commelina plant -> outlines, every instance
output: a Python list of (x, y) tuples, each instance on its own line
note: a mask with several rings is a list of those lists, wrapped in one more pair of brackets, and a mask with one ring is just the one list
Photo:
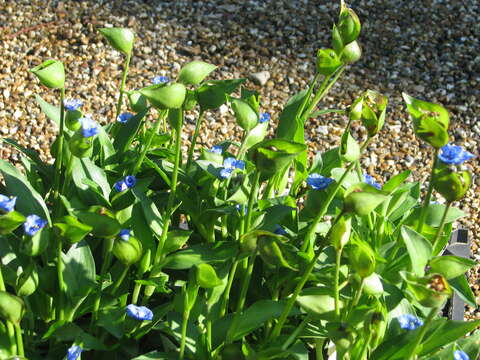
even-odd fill
[[(475, 359), (479, 356), (480, 321), (462, 322), (442, 318), (442, 307), (454, 292), (473, 307), (476, 302), (464, 275), (474, 264), (473, 260), (442, 254), (450, 236), (453, 222), (465, 214), (451, 205), (464, 197), (472, 179), (464, 164), (474, 155), (448, 142), (449, 113), (441, 106), (402, 94), (417, 137), (433, 148), (431, 172), (425, 197), (421, 197), (420, 183), (411, 181), (408, 169), (378, 184), (372, 175), (363, 174), (360, 161), (383, 128), (389, 99), (375, 91), (367, 90), (347, 109), (318, 110), (318, 105), (345, 70), (362, 56), (357, 40), (362, 26), (355, 12), (342, 2), (338, 21), (332, 26), (332, 47), (318, 50), (315, 75), (308, 88), (294, 95), (284, 107), (272, 138), (266, 138), (271, 116), (261, 107), (259, 94), (242, 87), (245, 79), (208, 80), (216, 66), (197, 60), (183, 66), (176, 81), (159, 75), (149, 87), (127, 91), (126, 81), (136, 35), (126, 28), (99, 29), (107, 41), (126, 58), (114, 120), (101, 127), (95, 115), (84, 115), (81, 100), (65, 99), (65, 73), (62, 61), (48, 60), (30, 70), (46, 88), (59, 93), (59, 104), (53, 105), (36, 96), (42, 110), (60, 129), (51, 149), (54, 165), (43, 162), (35, 151), (23, 147), (10, 138), (1, 140), (20, 151), (22, 169), (0, 159), (0, 355), (1, 359), (253, 359), (349, 359), (354, 360)], [(303, 130), (310, 119), (329, 112), (336, 112), (350, 119), (338, 146), (309, 158)], [(240, 142), (220, 139), (212, 149), (195, 147), (205, 113), (228, 103), (242, 134)], [(199, 115), (187, 154), (181, 152), (185, 113), (197, 111)], [(354, 121), (366, 128), (364, 139), (354, 139), (349, 128)], [(445, 205), (431, 201), (433, 196), (443, 196)]]

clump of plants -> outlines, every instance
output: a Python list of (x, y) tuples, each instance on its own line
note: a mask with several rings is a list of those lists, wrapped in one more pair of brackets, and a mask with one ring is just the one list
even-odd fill
[[(416, 135), (433, 148), (432, 167), (426, 195), (422, 200), (420, 183), (408, 181), (409, 169), (379, 184), (362, 170), (360, 160), (383, 129), (389, 99), (375, 91), (367, 90), (346, 110), (318, 108), (319, 104), (347, 67), (362, 56), (357, 40), (362, 26), (356, 14), (342, 2), (339, 18), (332, 30), (332, 48), (318, 50), (315, 75), (309, 87), (291, 98), (280, 115), (274, 138), (266, 138), (271, 116), (262, 108), (259, 94), (243, 87), (244, 79), (208, 80), (216, 66), (197, 60), (184, 65), (175, 81), (159, 75), (148, 88), (126, 90), (126, 81), (135, 39), (133, 31), (122, 28), (99, 29), (105, 39), (126, 58), (114, 120), (102, 127), (94, 116), (82, 114), (82, 101), (66, 98), (64, 65), (52, 59), (30, 70), (44, 86), (60, 93), (59, 106), (37, 99), (46, 116), (58, 125), (59, 133), (51, 148), (54, 165), (43, 162), (35, 151), (24, 148), (11, 139), (2, 140), (20, 151), (23, 171), (1, 159), (0, 212), (0, 358), (5, 359), (228, 359), (440, 359), (477, 359), (480, 321), (462, 322), (442, 318), (442, 308), (454, 292), (474, 307), (476, 303), (464, 273), (476, 263), (456, 256), (442, 256), (455, 220), (465, 215), (451, 204), (462, 199), (470, 186), (471, 174), (460, 165), (474, 156), (448, 140), (449, 114), (442, 106), (403, 95)], [(304, 132), (310, 118), (334, 111), (350, 119), (337, 147), (308, 158)], [(225, 104), (229, 105), (242, 135), (240, 142), (220, 138), (214, 147), (195, 149), (204, 114)], [(185, 112), (199, 112), (187, 155), (181, 152)], [(350, 129), (354, 121), (365, 127), (367, 135), (363, 140), (352, 137)], [(434, 192), (445, 199), (446, 205), (430, 201)]]

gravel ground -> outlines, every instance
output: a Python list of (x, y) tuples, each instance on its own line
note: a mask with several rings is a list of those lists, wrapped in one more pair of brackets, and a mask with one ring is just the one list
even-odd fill
[[(128, 89), (139, 88), (148, 84), (154, 75), (164, 75), (174, 78), (183, 64), (194, 59), (201, 59), (219, 66), (215, 78), (249, 77), (258, 71), (270, 76), (262, 87), (249, 80), (246, 85), (262, 92), (262, 109), (271, 113), (274, 122), (289, 96), (305, 87), (312, 75), (316, 49), (330, 46), (330, 28), (338, 13), (338, 1), (279, 0), (137, 1), (92, 1), (0, 0), (0, 41), (1, 47), (0, 84), (0, 133), (2, 137), (11, 137), (39, 151), (48, 160), (48, 147), (57, 130), (41, 113), (33, 98), (33, 94), (41, 94), (47, 101), (55, 102), (54, 94), (41, 86), (27, 70), (49, 58), (64, 60), (67, 71), (67, 97), (80, 97), (85, 101), (84, 112), (93, 114), (96, 120), (106, 122), (113, 117), (115, 99), (123, 62), (118, 53), (112, 50), (94, 29), (105, 26), (121, 26), (134, 28), (138, 35), (127, 84)], [(360, 39), (364, 52), (362, 59), (353, 65), (334, 87), (323, 103), (324, 107), (346, 108), (364, 89), (370, 88), (386, 94), (390, 100), (387, 124), (363, 163), (379, 181), (407, 168), (412, 170), (416, 180), (427, 179), (431, 153), (430, 149), (416, 140), (401, 100), (401, 92), (443, 104), (451, 113), (451, 140), (478, 156), (467, 165), (476, 174), (479, 170), (480, 125), (478, 118), (480, 107), (480, 27), (477, 20), (480, 4), (477, 0), (363, 0), (350, 3), (361, 19), (363, 27)], [(322, 150), (338, 143), (346, 120), (338, 116), (327, 116), (311, 120), (307, 132), (311, 147)], [(469, 228), (475, 260), (480, 260), (479, 189), (480, 179), (477, 175), (466, 199), (457, 205), (470, 214), (460, 225)], [(207, 145), (237, 134), (233, 117), (225, 110), (208, 114), (199, 145)], [(480, 267), (470, 273), (470, 282), (480, 303)], [(18, 161), (18, 153), (0, 146), (0, 158)], [(480, 310), (469, 309), (466, 316), (480, 318)], [(194, 128), (194, 116), (189, 114), (187, 126), (191, 133)], [(362, 130), (357, 128), (357, 135), (363, 136)]]

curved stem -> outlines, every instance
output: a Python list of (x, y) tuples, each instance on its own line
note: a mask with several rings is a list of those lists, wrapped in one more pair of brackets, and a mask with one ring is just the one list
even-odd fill
[(295, 329), (287, 339), (285, 342), (282, 346), (282, 350), (286, 350), (295, 340), (298, 335), (305, 327), (312, 317), (309, 313)]
[(17, 342), (18, 355), (20, 356), (24, 356), (24, 348), (23, 344), (22, 331), (20, 325), (18, 323), (13, 326), (15, 326), (16, 344)]
[(132, 304), (136, 305), (138, 301), (139, 296), (142, 284), (135, 283), (134, 290), (132, 296)]
[(416, 357), (416, 353), (418, 349), (418, 348), (421, 343), (430, 324), (437, 313), (438, 313), (439, 309), (438, 307), (433, 307), (435, 308), (432, 308), (427, 318), (424, 323), (421, 327), (417, 337), (414, 342), (410, 352), (408, 355), (407, 359), (410, 360), (414, 360)]
[(339, 281), (340, 265), (342, 252), (342, 248), (341, 248), (336, 251), (336, 260), (335, 273), (334, 284), (335, 304), (335, 313), (338, 317), (340, 315), (339, 302)]
[(357, 292), (356, 293), (354, 298), (350, 306), (350, 310), (349, 312), (357, 305), (360, 299), (363, 292), (365, 282), (363, 277), (361, 280), (360, 286)]
[(447, 204), (442, 217), (441, 220), (440, 225), (437, 230), (435, 237), (433, 241), (433, 255), (435, 255), (439, 253), (442, 249), (438, 249), (442, 233), (444, 228), (447, 215), (451, 206), (452, 202), (447, 202)]
[(114, 121), (116, 121), (117, 118), (120, 114), (123, 101), (124, 89), (128, 72), (130, 60), (131, 58), (131, 53), (132, 52), (128, 53), (125, 60), (123, 73), (120, 88), (118, 101), (116, 107), (116, 113)]
[(191, 145), (188, 152), (188, 156), (187, 160), (186, 169), (188, 171), (192, 160), (197, 138), (198, 136), (204, 115), (204, 109), (200, 110), (199, 116), (196, 122), (196, 125), (192, 139)]
[(435, 167), (439, 151), (439, 149), (435, 149), (432, 164), (430, 179), (429, 184), (422, 208), (421, 208), (419, 217), (419, 221), (417, 225), (416, 231), (421, 234), (427, 213), (427, 209), (430, 203), (432, 193), (433, 189), (434, 175)]
[(181, 333), (181, 338), (180, 349), (179, 360), (183, 360), (184, 358), (185, 349), (186, 341), (186, 336), (187, 328), (190, 312), (189, 310), (185, 311), (184, 311), (182, 324)]
[(125, 266), (125, 267), (120, 276), (114, 284), (112, 290), (112, 294), (115, 294), (124, 280), (129, 270), (129, 266)]
[(63, 275), (62, 244), (61, 238), (57, 237), (57, 274), (59, 286), (58, 309), (57, 308), (58, 314), (58, 319), (63, 320), (65, 315), (64, 313), (65, 309), (63, 307), (63, 301), (65, 293), (65, 289)]
[(63, 155), (64, 132), (65, 122), (64, 100), (65, 96), (65, 89), (61, 87), (60, 92), (60, 122), (58, 139), (57, 150), (57, 155), (55, 161), (55, 169), (53, 189), (53, 196), (54, 209), (53, 213), (55, 218), (58, 214), (58, 213), (61, 208), (59, 201), (58, 201), (60, 189), (60, 181), (62, 169)]
[(248, 232), (250, 229), (252, 217), (252, 213), (254, 200), (257, 196), (258, 189), (260, 177), (260, 172), (257, 170), (255, 170), (253, 182), (252, 186), (253, 186), (250, 192), (248, 201), (247, 216), (245, 226), (245, 232)]
[[(297, 113), (297, 117), (301, 117), (304, 111), (305, 107), (310, 100), (312, 94), (315, 86), (321, 74), (320, 73), (316, 73), (309, 87), (300, 107), (299, 108)], [(330, 77), (326, 77), (322, 83), (320, 87), (320, 89), (324, 88)]]

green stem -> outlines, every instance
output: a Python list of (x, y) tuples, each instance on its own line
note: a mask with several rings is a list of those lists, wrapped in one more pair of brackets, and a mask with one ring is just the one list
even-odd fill
[[(321, 74), (320, 73), (316, 73), (313, 80), (308, 89), (306, 95), (303, 100), (301, 105), (298, 110), (297, 115), (297, 116), (301, 117), (304, 111), (305, 107), (310, 100), (311, 97), (315, 86)], [(330, 75), (323, 80), (323, 81), (320, 87), (320, 89), (324, 88), (328, 82), (329, 78), (330, 80)]]
[(441, 250), (442, 249), (438, 249), (440, 240), (442, 235), (448, 213), (451, 206), (452, 202), (447, 202), (443, 215), (441, 219), (440, 225), (437, 230), (435, 237), (433, 241), (433, 255), (434, 255), (438, 254)]
[(65, 289), (63, 275), (62, 246), (62, 242), (60, 238), (58, 236), (57, 241), (57, 274), (59, 286), (58, 309), (57, 308), (58, 314), (58, 320), (64, 320), (64, 315), (63, 300), (65, 293)]
[(349, 312), (357, 305), (360, 299), (363, 292), (365, 282), (363, 277), (361, 280), (360, 286), (357, 292), (356, 293), (354, 298), (350, 306)]
[(124, 89), (126, 81), (128, 71), (131, 58), (131, 53), (132, 52), (128, 53), (125, 60), (123, 73), (120, 88), (118, 101), (116, 107), (116, 113), (114, 121), (116, 121), (117, 118), (120, 114), (123, 101)]
[[(16, 349), (15, 332), (13, 324), (9, 321), (7, 319), (6, 323), (7, 327), (7, 331), (10, 342), (10, 349), (9, 349), (11, 354), (15, 354), (16, 353)], [(6, 292), (6, 289), (3, 277), (2, 271), (2, 267), (3, 265), (0, 258), (0, 291), (2, 291)]]
[(207, 350), (210, 354), (212, 350), (212, 323), (211, 316), (212, 315), (208, 314), (208, 318), (206, 320), (206, 332)]
[(228, 307), (228, 303), (230, 292), (233, 282), (238, 264), (238, 260), (235, 259), (230, 270), (229, 276), (228, 280), (227, 285), (223, 294), (223, 298), (221, 308), (219, 314), (219, 318), (221, 318), (225, 316)]
[(435, 172), (435, 167), (439, 151), (439, 149), (435, 149), (433, 158), (430, 178), (429, 185), (427, 191), (426, 197), (425, 197), (423, 205), (420, 211), (419, 220), (416, 230), (419, 233), (421, 233), (423, 228), (427, 213), (427, 209), (430, 204), (431, 197), (433, 189), (434, 177)]
[(125, 267), (120, 276), (114, 284), (112, 290), (112, 294), (115, 294), (123, 282), (129, 270), (129, 266), (125, 266)]
[(340, 267), (342, 251), (342, 247), (336, 251), (336, 261), (335, 274), (334, 283), (335, 303), (335, 313), (338, 317), (340, 315), (339, 300), (339, 279)]
[(136, 305), (138, 301), (139, 296), (142, 284), (135, 283), (134, 290), (132, 296), (132, 304)]
[(437, 313), (438, 313), (439, 309), (438, 307), (433, 307), (435, 308), (432, 308), (424, 323), (425, 324), (420, 327), (420, 330), (417, 337), (414, 342), (410, 352), (408, 355), (407, 359), (410, 360), (414, 360), (416, 357), (416, 353), (418, 350), (418, 348), (421, 343), (430, 324)]
[(317, 338), (315, 341), (315, 352), (316, 360), (324, 360), (323, 355), (323, 347), (325, 342), (325, 338)]
[(188, 152), (188, 156), (187, 160), (186, 169), (188, 171), (190, 167), (191, 162), (193, 158), (194, 149), (195, 149), (196, 142), (199, 132), (204, 115), (204, 109), (200, 110), (199, 116), (196, 122), (196, 125), (192, 139), (191, 145)]
[(306, 315), (305, 317), (299, 325), (295, 327), (295, 329), (287, 339), (285, 342), (282, 346), (282, 350), (286, 350), (295, 340), (299, 333), (304, 329), (307, 324), (311, 319), (311, 315)]
[(57, 150), (57, 155), (55, 161), (55, 165), (54, 184), (53, 189), (54, 217), (56, 217), (61, 207), (59, 201), (58, 201), (60, 189), (60, 183), (62, 167), (63, 155), (64, 131), (65, 124), (64, 104), (63, 106), (65, 95), (65, 89), (61, 87), (60, 92), (60, 122), (58, 139)]
[(249, 195), (247, 212), (247, 216), (246, 220), (245, 229), (246, 232), (250, 231), (251, 222), (252, 218), (253, 206), (254, 200), (257, 196), (258, 189), (260, 177), (260, 172), (257, 170), (255, 170), (253, 182), (251, 191)]
[(237, 154), (237, 159), (239, 160), (243, 159), (244, 154), (246, 150), (245, 148), (246, 144), (247, 135), (248, 135), (245, 131), (242, 138), (242, 141), (239, 150)]
[(187, 328), (190, 312), (191, 311), (185, 311), (183, 315), (183, 318), (181, 332), (181, 340), (180, 349), (179, 360), (183, 360), (184, 358), (185, 349), (186, 341), (186, 336)]
[(65, 172), (64, 179), (62, 187), (62, 193), (65, 193), (68, 188), (71, 176), (72, 169), (74, 158), (72, 153), (70, 152), (66, 170)]
[(17, 323), (13, 326), (15, 326), (16, 344), (17, 342), (18, 355), (20, 356), (24, 356), (24, 348), (23, 344), (22, 331), (20, 326), (21, 325)]
[(368, 350), (368, 346), (371, 340), (372, 336), (372, 332), (370, 331), (368, 334), (367, 339), (365, 339), (365, 341), (363, 345), (359, 360), (368, 360), (367, 358)]
[(159, 117), (156, 122), (153, 130), (150, 134), (140, 154), (133, 168), (132, 173), (134, 175), (137, 173), (140, 168), (147, 153), (151, 145), (153, 138), (158, 132), (161, 122), (162, 118), (165, 118), (168, 113), (168, 111), (161, 111), (159, 115)]

